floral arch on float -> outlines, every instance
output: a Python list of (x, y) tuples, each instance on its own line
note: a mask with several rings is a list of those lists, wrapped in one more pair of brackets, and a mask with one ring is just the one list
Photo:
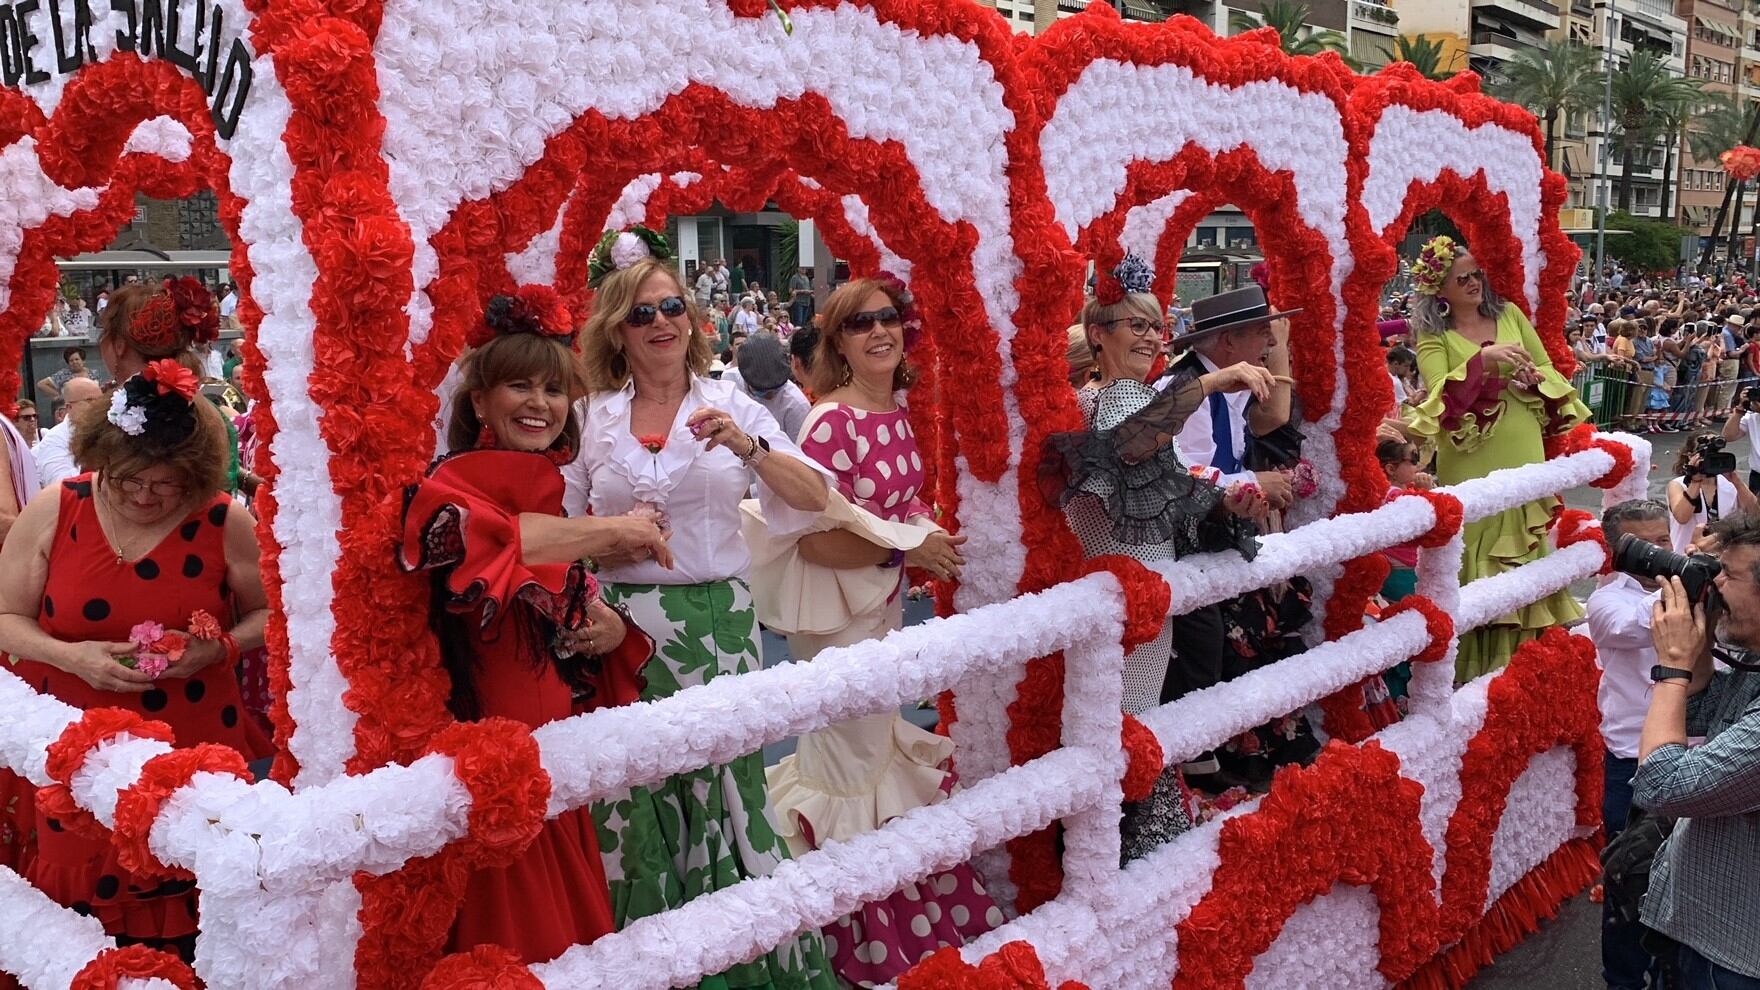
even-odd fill
[[(1503, 291), (1531, 313), (1562, 367), (1563, 296), (1578, 257), (1555, 222), (1564, 180), (1545, 169), (1533, 117), (1479, 95), (1472, 77), (1430, 84), (1402, 66), (1356, 77), (1335, 58), (1287, 58), (1268, 31), (1222, 40), (1191, 21), (1126, 25), (1102, 3), (1031, 40), (964, 0), (779, 1), (633, 0), (459, 6), (433, 0), (27, 0), (0, 7), (0, 376), (12, 370), (56, 291), (53, 258), (102, 247), (129, 218), (133, 197), (216, 189), (232, 242), (269, 494), (261, 502), (280, 759), (271, 780), (252, 784), (235, 753), (172, 749), (160, 727), (113, 713), (78, 713), (0, 671), (0, 762), (81, 810), (146, 872), (195, 877), (206, 921), (194, 973), (167, 955), (114, 947), (98, 927), (0, 869), (0, 968), (34, 988), (204, 984), (217, 988), (687, 985), (951, 863), (973, 859), (1014, 920), (970, 946), (926, 959), (901, 987), (1455, 986), (1590, 879), (1600, 780), (1593, 660), (1585, 642), (1558, 632), (1524, 649), (1503, 675), (1452, 690), (1453, 634), (1601, 568), (1607, 553), (1595, 527), (1567, 517), (1554, 556), (1499, 579), (1458, 586), (1461, 521), (1592, 480), (1616, 496), (1642, 489), (1649, 448), (1637, 439), (1573, 435), (1546, 465), (1383, 506), (1372, 431), (1390, 396), (1372, 325), (1398, 240), (1417, 213), (1445, 201)], [(693, 212), (713, 202), (778, 205), (818, 226), (856, 272), (888, 269), (909, 279), (929, 324), (913, 414), (933, 458), (936, 498), (973, 550), (963, 585), (942, 595), (946, 618), (800, 665), (718, 681), (711, 690), (522, 731), (450, 723), (424, 583), (394, 565), (399, 491), (433, 456), (436, 391), (490, 294), (543, 281), (584, 305), (586, 256), (603, 227)], [(1324, 486), (1308, 525), (1268, 540), (1258, 561), (1089, 562), (1034, 484), (1041, 440), (1080, 423), (1061, 357), (1089, 256), (1154, 255), (1166, 293), (1186, 232), (1222, 202), (1239, 204), (1265, 235), (1277, 302), (1307, 307), (1295, 328), (1298, 387)], [(439, 959), (463, 874), (519, 852), (545, 815), (838, 720), (940, 692), (966, 790), (863, 837), (528, 968), (488, 954)], [(1118, 713), (1121, 649), (1181, 612), (1299, 573), (1314, 576), (1326, 608), (1308, 653), (1132, 720)], [(1311, 768), (1121, 871), (1117, 807), (1167, 765), (1313, 702), (1335, 740)], [(1413, 717), (1372, 737), (1352, 717), (1352, 684), (1414, 656)], [(1421, 539), (1420, 598), (1371, 628), (1360, 628), (1382, 546)]]

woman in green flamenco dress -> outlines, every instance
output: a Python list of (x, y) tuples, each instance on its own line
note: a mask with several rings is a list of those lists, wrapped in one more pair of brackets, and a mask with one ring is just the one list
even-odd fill
[[(765, 515), (778, 527), (808, 528), (828, 503), (828, 473), (804, 457), (767, 410), (734, 384), (706, 377), (712, 354), (694, 301), (664, 259), (665, 241), (650, 231), (606, 236), (590, 267), (597, 295), (581, 341), (590, 394), (575, 407), (583, 426), (580, 452), (564, 469), (569, 515), (647, 515), (670, 529), (671, 569), (643, 556), (597, 561), (603, 596), (654, 638), (656, 653), (645, 669), (644, 701), (664, 698), (712, 679), (760, 669), (757, 620), (746, 578), (751, 560), (741, 535), (739, 506), (755, 476)], [(762, 755), (754, 752), (720, 765), (705, 766), (597, 803), (593, 809), (617, 928), (769, 872), (790, 856), (768, 801)], [(838, 986), (819, 931), (811, 930), (750, 962), (702, 980), (707, 990), (830, 990)]]
[[(1465, 246), (1441, 235), (1426, 244), (1411, 269), (1417, 289), (1411, 320), (1417, 339), (1418, 365), (1430, 394), (1409, 416), (1412, 430), (1435, 441), (1438, 482), (1449, 486), (1499, 470), (1544, 462), (1544, 438), (1565, 433), (1591, 416), (1565, 378), (1556, 371), (1526, 315), (1492, 291), (1480, 267)], [(1548, 529), (1563, 503), (1551, 495), (1465, 525), (1461, 584), (1502, 573), (1549, 554)], [(1584, 612), (1567, 591), (1561, 590), (1460, 636), (1455, 679), (1458, 685), (1505, 666), (1517, 646), (1553, 626), (1579, 620)]]

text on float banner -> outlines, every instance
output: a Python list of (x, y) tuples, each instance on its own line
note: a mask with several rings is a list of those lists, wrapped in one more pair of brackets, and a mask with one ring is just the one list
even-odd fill
[[(121, 16), (115, 35), (116, 49), (167, 61), (187, 71), (203, 88), (219, 138), (231, 138), (252, 84), (252, 53), (242, 37), (243, 23), (227, 24), (224, 9), (205, 0), (107, 0), (107, 9)], [(92, 0), (20, 0), (0, 4), (0, 77), (8, 88), (47, 82), (52, 74), (67, 75), (99, 59), (91, 40), (94, 23)]]

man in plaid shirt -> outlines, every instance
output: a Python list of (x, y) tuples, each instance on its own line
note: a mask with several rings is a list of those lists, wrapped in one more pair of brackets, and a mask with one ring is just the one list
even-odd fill
[[(1634, 802), (1655, 812), (1681, 819), (1656, 857), (1642, 913), (1644, 923), (1681, 944), (1679, 962), (1686, 990), (1760, 990), (1760, 673), (1713, 669), (1705, 610), (1689, 601), (1679, 578), (1668, 579), (1653, 613), (1652, 631), (1659, 663), (1651, 675), (1656, 682), (1640, 741), (1640, 763), (1634, 782)], [(1760, 520), (1745, 520), (1731, 525), (1723, 537), (1722, 570), (1715, 583), (1727, 604), (1721, 631), (1725, 640), (1743, 650), (1760, 651)], [(1705, 744), (1689, 749), (1688, 737), (1705, 735)]]

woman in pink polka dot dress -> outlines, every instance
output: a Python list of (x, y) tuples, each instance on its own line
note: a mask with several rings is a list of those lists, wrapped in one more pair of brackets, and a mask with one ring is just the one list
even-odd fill
[[(799, 555), (811, 564), (839, 570), (880, 569), (896, 573), (884, 604), (855, 615), (846, 627), (824, 635), (790, 634), (790, 650), (797, 659), (806, 661), (823, 649), (879, 638), (901, 627), (905, 564), (920, 566), (947, 580), (958, 577), (963, 537), (949, 535), (933, 523), (931, 510), (919, 496), (925, 484), (924, 464), (905, 408), (895, 397), (914, 377), (904, 360), (907, 327), (915, 323), (907, 292), (895, 281), (857, 280), (833, 292), (820, 315), (821, 339), (813, 361), (813, 393), (823, 397), (802, 427), (802, 452), (835, 472), (840, 494), (854, 507), (884, 522), (816, 533), (800, 538)], [(829, 841), (851, 839), (917, 807), (943, 800), (954, 785), (951, 741), (918, 728), (891, 711), (847, 721), (801, 738), (796, 753), (768, 771), (769, 789), (786, 840), (797, 855)], [(1003, 916), (969, 865), (960, 865), (867, 905), (823, 929), (838, 976), (864, 988), (887, 983), (941, 947), (957, 946), (1003, 922)]]

